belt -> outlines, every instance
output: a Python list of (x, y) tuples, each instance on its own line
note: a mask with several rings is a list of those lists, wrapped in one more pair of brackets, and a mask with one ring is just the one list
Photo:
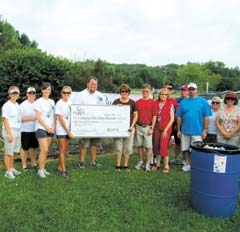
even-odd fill
[(144, 124), (136, 124), (142, 127), (147, 127), (152, 125), (150, 124), (148, 125)]

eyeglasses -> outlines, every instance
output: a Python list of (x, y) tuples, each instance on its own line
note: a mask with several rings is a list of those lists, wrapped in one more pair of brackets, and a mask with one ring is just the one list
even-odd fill
[(212, 102), (212, 104), (213, 104), (217, 105), (221, 103), (219, 102)]
[(168, 94), (159, 94), (163, 96), (168, 96)]
[(237, 99), (233, 98), (230, 97), (225, 99), (228, 100), (235, 101)]
[(126, 90), (122, 90), (119, 92), (124, 93), (128, 93), (130, 91)]
[(196, 90), (194, 89), (196, 88), (190, 88), (187, 90), (192, 91)]
[(63, 92), (61, 93), (70, 95), (72, 93), (70, 92)]
[(28, 94), (37, 94), (34, 92), (28, 92)]

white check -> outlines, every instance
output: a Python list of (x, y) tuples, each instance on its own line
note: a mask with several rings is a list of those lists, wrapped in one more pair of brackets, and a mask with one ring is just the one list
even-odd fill
[(97, 138), (101, 138), (124, 137), (130, 136), (128, 130), (130, 126), (130, 106), (126, 105), (122, 106), (112, 105), (108, 106), (100, 105), (85, 105), (73, 104), (71, 107), (71, 130), (74, 136), (74, 137)]

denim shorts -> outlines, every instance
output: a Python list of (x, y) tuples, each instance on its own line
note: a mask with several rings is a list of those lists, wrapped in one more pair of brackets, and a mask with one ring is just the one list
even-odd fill
[(41, 129), (38, 129), (35, 133), (37, 139), (51, 137), (55, 136), (54, 135), (53, 133), (49, 133), (45, 130)]

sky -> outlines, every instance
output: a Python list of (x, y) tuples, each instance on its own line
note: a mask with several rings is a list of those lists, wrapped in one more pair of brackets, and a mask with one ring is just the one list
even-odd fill
[(66, 58), (75, 61), (83, 61), (87, 59), (95, 60), (100, 59), (112, 63), (145, 64), (151, 66), (161, 66), (172, 63), (179, 64), (185, 64), (189, 62), (195, 62), (202, 63), (210, 61), (221, 61), (228, 67), (240, 66), (240, 0), (234, 0), (39, 0), (0, 0), (0, 14), (2, 19), (10, 23), (17, 30), (28, 35), (31, 40), (35, 40), (41, 50), (53, 55)]

